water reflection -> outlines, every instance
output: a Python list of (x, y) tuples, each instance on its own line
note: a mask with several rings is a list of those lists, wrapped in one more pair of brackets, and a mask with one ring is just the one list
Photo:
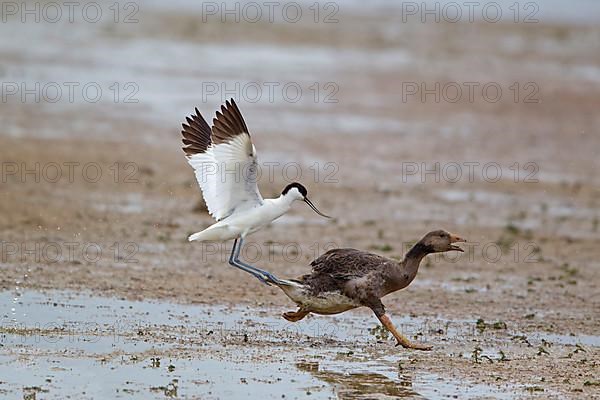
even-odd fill
[(371, 372), (343, 373), (320, 369), (318, 362), (300, 362), (295, 364), (299, 370), (311, 373), (315, 377), (323, 381), (332, 385), (336, 394), (339, 399), (362, 399), (383, 398), (390, 396), (397, 398), (424, 398), (412, 389), (412, 378), (398, 374), (398, 380), (391, 379), (383, 374)]

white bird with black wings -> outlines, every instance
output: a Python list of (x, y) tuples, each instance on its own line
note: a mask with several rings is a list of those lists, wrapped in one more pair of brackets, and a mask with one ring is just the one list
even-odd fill
[(320, 212), (308, 198), (306, 188), (297, 181), (286, 186), (279, 197), (272, 199), (263, 199), (257, 185), (258, 162), (255, 149), (247, 127), (236, 103), (231, 99), (217, 111), (211, 129), (196, 107), (196, 113), (186, 118), (187, 123), (182, 123), (183, 148), (189, 163), (193, 168), (209, 213), (217, 222), (205, 229), (190, 236), (189, 241), (222, 241), (236, 239), (228, 263), (253, 275), (265, 284), (275, 283), (280, 280), (268, 272), (245, 263), (238, 258), (246, 236), (264, 227), (290, 210), (292, 203), (296, 200), (303, 200), (319, 215), (330, 218)]

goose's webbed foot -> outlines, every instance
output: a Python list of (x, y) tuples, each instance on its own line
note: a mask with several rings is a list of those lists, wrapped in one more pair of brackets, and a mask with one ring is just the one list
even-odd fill
[(282, 315), (285, 320), (292, 322), (296, 322), (302, 319), (311, 312), (301, 309), (299, 309), (299, 310), (295, 312), (291, 311), (283, 313)]

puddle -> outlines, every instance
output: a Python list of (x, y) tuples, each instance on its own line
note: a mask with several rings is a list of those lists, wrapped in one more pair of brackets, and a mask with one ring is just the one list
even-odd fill
[(466, 382), (462, 385), (458, 385), (454, 382), (449, 381), (437, 375), (431, 374), (423, 374), (413, 383), (413, 387), (425, 398), (444, 398), (467, 399), (515, 399), (515, 393), (508, 392), (509, 388), (505, 388), (507, 391), (500, 390), (484, 384), (473, 384)]
[(309, 372), (315, 377), (334, 386), (337, 398), (344, 399), (403, 398), (419, 399), (442, 398), (479, 399), (483, 398), (492, 399), (513, 399), (513, 394), (500, 390), (484, 384), (473, 384), (466, 382), (460, 383), (431, 373), (404, 373), (392, 368), (383, 368), (375, 363), (365, 363), (363, 369), (357, 369), (351, 370), (346, 367), (321, 365), (317, 363), (296, 363), (298, 369)]
[(0, 385), (2, 389), (18, 392), (23, 387), (38, 387), (44, 398), (117, 398), (139, 399), (158, 398), (186, 398), (203, 393), (203, 399), (220, 398), (281, 398), (285, 394), (295, 394), (299, 397), (309, 391), (315, 391), (314, 399), (330, 398), (327, 392), (317, 392), (321, 385), (313, 380), (309, 374), (301, 371), (290, 371), (283, 366), (270, 365), (244, 364), (220, 360), (182, 359), (161, 360), (159, 364), (153, 365), (151, 361), (137, 362), (126, 360), (119, 362), (103, 362), (98, 360), (57, 357), (24, 360), (10, 357), (0, 357), (0, 375), (10, 383)]
[(395, 373), (388, 369), (376, 368), (369, 368), (365, 364), (365, 371), (350, 371), (342, 369), (337, 371), (330, 369), (324, 368), (316, 362), (300, 362), (295, 365), (299, 370), (308, 372), (320, 380), (328, 383), (335, 387), (335, 391), (339, 398), (345, 399), (362, 398), (368, 398), (374, 395), (400, 397), (422, 398), (417, 392), (412, 389), (412, 380), (409, 378), (400, 374), (396, 371)]
[[(423, 374), (413, 368), (407, 374), (398, 364), (408, 364), (412, 353), (398, 351), (390, 344), (391, 351), (382, 351), (384, 344), (378, 344), (370, 331), (376, 324), (369, 313), (358, 312), (336, 317), (313, 317), (294, 325), (280, 318), (278, 310), (206, 305), (184, 305), (155, 301), (131, 301), (63, 291), (43, 293), (24, 290), (16, 300), (12, 292), (0, 292), (0, 392), (26, 396), (36, 391), (43, 399), (82, 398), (122, 398), (137, 399), (160, 398), (283, 398), (336, 398), (353, 399), (399, 397), (422, 398), (454, 396), (469, 398), (485, 396), (505, 398), (504, 393), (495, 388), (451, 379), (433, 374)], [(472, 329), (471, 322), (437, 321), (405, 317), (396, 319), (397, 325), (408, 335), (421, 335), (419, 340), (435, 342), (459, 340), (465, 329)]]
[[(29, 342), (54, 340), (54, 336), (69, 336), (70, 343), (79, 342), (96, 343), (98, 337), (137, 337), (139, 333), (159, 335), (161, 340), (184, 341), (199, 335), (211, 335), (213, 344), (220, 340), (238, 339), (247, 335), (248, 339), (258, 338), (274, 342), (283, 342), (291, 339), (300, 340), (326, 339), (342, 344), (346, 341), (354, 343), (371, 341), (367, 329), (377, 326), (374, 317), (351, 316), (335, 320), (324, 317), (311, 317), (300, 323), (289, 323), (279, 316), (284, 309), (270, 310), (258, 310), (242, 307), (234, 309), (226, 306), (186, 305), (153, 301), (130, 301), (114, 298), (105, 298), (69, 292), (50, 292), (46, 294), (24, 290), (16, 301), (12, 292), (0, 293), (0, 302), (4, 308), (0, 308), (0, 324), (5, 334), (20, 333), (35, 336)], [(167, 330), (171, 334), (165, 335), (160, 332)], [(409, 317), (405, 322), (411, 322)], [(82, 337), (88, 340), (78, 340)]]
[[(288, 308), (258, 309), (243, 306), (234, 308), (220, 305), (187, 305), (155, 301), (131, 301), (114, 298), (107, 298), (65, 291), (54, 291), (46, 293), (23, 291), (16, 301), (12, 292), (0, 292), (0, 326), (5, 336), (0, 339), (0, 344), (6, 342), (15, 344), (43, 346), (48, 342), (50, 348), (56, 348), (59, 342), (93, 352), (104, 345), (101, 338), (126, 339), (121, 345), (126, 347), (149, 338), (171, 343), (197, 342), (201, 336), (203, 345), (217, 345), (229, 340), (238, 341), (245, 337), (250, 341), (258, 340), (282, 344), (291, 340), (309, 342), (317, 340), (340, 346), (372, 345), (374, 337), (370, 330), (380, 325), (369, 310), (358, 310), (338, 316), (310, 316), (298, 323), (290, 323), (279, 315)], [(440, 334), (430, 332), (455, 330), (463, 334), (474, 332), (474, 325), (468, 321), (451, 321), (443, 318), (429, 319), (396, 315), (393, 319), (397, 327), (407, 335), (420, 335), (425, 340), (435, 340)]]
[(552, 344), (567, 345), (571, 346), (580, 345), (594, 347), (600, 347), (600, 335), (568, 335), (551, 333), (543, 332), (537, 332), (530, 335), (530, 337), (537, 341), (541, 342), (543, 340)]

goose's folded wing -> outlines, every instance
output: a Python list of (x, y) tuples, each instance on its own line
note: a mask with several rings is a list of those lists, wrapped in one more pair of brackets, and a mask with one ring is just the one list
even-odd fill
[(345, 248), (330, 250), (311, 262), (313, 269), (313, 274), (328, 275), (340, 280), (348, 280), (364, 276), (376, 269), (381, 268), (391, 261), (384, 257), (371, 253), (355, 249)]
[(256, 151), (245, 123), (237, 106), (233, 100), (226, 102), (213, 121), (212, 130), (196, 109), (196, 115), (187, 118), (187, 124), (183, 124), (182, 133), (185, 153), (189, 164), (194, 168), (195, 174), (209, 212), (217, 221), (225, 218), (234, 212), (254, 207), (261, 204), (263, 200), (257, 185), (258, 167)]

